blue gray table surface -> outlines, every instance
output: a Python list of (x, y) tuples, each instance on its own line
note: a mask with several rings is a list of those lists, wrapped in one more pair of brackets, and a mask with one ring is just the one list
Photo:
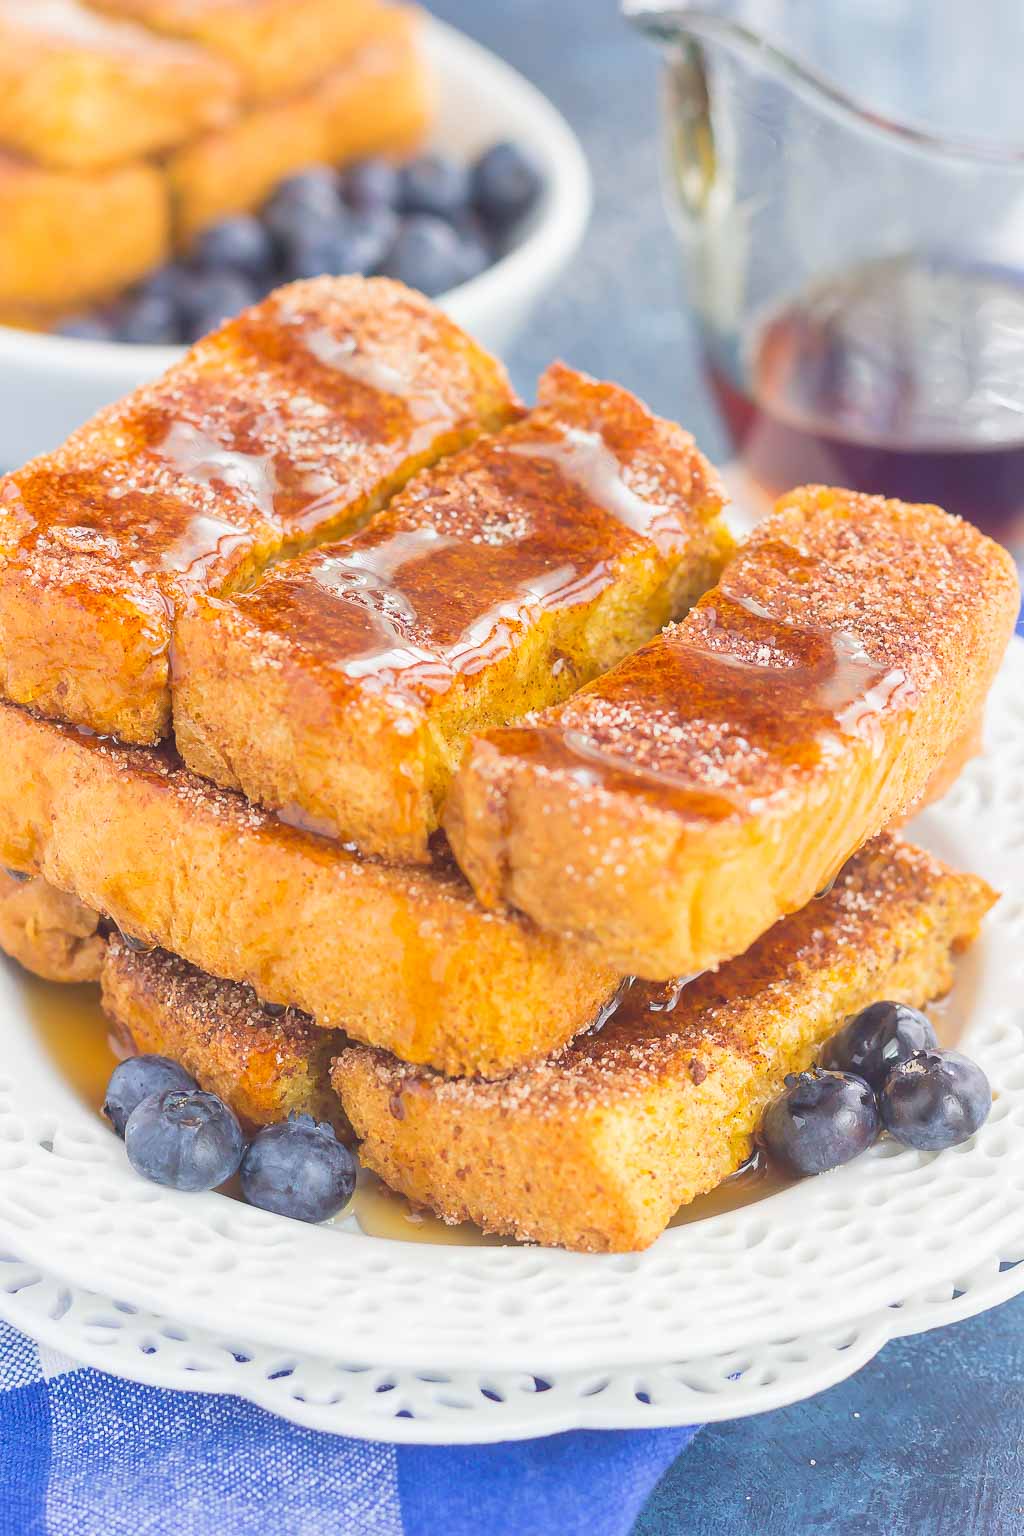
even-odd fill
[[(665, 1477), (641, 1518), (634, 1536), (799, 1536), (812, 1531), (837, 1536), (1003, 1536), (1024, 1531), (1024, 1305), (1023, 1298), (977, 1319), (890, 1346), (856, 1377), (808, 1402), (751, 1419), (708, 1428)], [(578, 131), (591, 163), (596, 195), (593, 222), (578, 262), (536, 313), (532, 326), (508, 358), (517, 386), (529, 396), (538, 373), (554, 355), (636, 390), (656, 409), (685, 423), (714, 458), (725, 448), (696, 368), (692, 335), (682, 303), (677, 263), (660, 204), (656, 139), (656, 59), (619, 20), (613, 0), (430, 0), (434, 11), (507, 58), (552, 98)]]

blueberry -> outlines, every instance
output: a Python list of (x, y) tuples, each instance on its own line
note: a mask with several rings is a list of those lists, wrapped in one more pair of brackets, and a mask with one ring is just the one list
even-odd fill
[(237, 1172), (245, 1147), (243, 1132), (233, 1112), (215, 1095), (193, 1088), (152, 1094), (139, 1103), (128, 1119), (125, 1134), (126, 1151), (132, 1167), (145, 1178), (179, 1190), (194, 1191), (216, 1188)]
[(241, 1165), (242, 1190), (248, 1202), (275, 1213), (308, 1222), (321, 1222), (340, 1212), (351, 1198), (356, 1182), (356, 1163), (352, 1153), (338, 1141), (332, 1128), (304, 1114), (262, 1130), (251, 1143)]
[(459, 238), (455, 230), (446, 221), (426, 215), (419, 215), (403, 220), (394, 243), (381, 265), (380, 271), (432, 297), (458, 285), (463, 279), (464, 266)]
[(195, 1080), (179, 1064), (168, 1058), (157, 1055), (139, 1055), (120, 1062), (115, 1068), (109, 1081), (102, 1110), (119, 1136), (124, 1136), (127, 1120), (136, 1107), (146, 1098), (172, 1090), (190, 1090), (196, 1087)]
[(192, 277), (191, 270), (182, 262), (171, 262), (153, 270), (134, 286), (132, 292), (135, 297), (153, 296), (169, 299), (176, 303), (180, 303), (182, 295)]
[(201, 233), (194, 243), (191, 254), (192, 263), (201, 270), (214, 271), (225, 269), (245, 274), (258, 279), (270, 272), (275, 260), (274, 242), (268, 229), (257, 218), (247, 215), (240, 215), (219, 221)]
[(116, 339), (114, 326), (109, 318), (99, 313), (71, 316), (56, 327), (56, 334), (67, 338), (96, 341), (111, 341)]
[(231, 318), (256, 300), (257, 291), (251, 281), (239, 273), (220, 272), (216, 273), (194, 273), (182, 296), (184, 315), (184, 339), (194, 341), (214, 330), (227, 319)]
[(169, 345), (183, 340), (182, 319), (177, 305), (171, 297), (153, 293), (131, 294), (117, 306), (112, 316), (117, 340), (132, 344)]
[(312, 218), (298, 225), (280, 245), (284, 275), (289, 280), (314, 277), (326, 273), (335, 273), (348, 269), (349, 247), (349, 214), (343, 213), (330, 218)]
[(311, 221), (321, 222), (333, 220), (343, 209), (337, 176), (331, 168), (324, 166), (315, 166), (282, 181), (262, 210), (261, 220), (279, 247), (293, 237), (300, 227)]
[(864, 1078), (876, 1092), (880, 1092), (889, 1070), (915, 1053), (937, 1045), (937, 1036), (929, 1020), (918, 1010), (897, 1002), (881, 1001), (870, 1005), (848, 1019), (821, 1052), (820, 1065), (827, 1070), (846, 1071)]
[(945, 1050), (924, 1050), (892, 1068), (880, 1097), (881, 1116), (885, 1127), (896, 1139), (909, 1146), (924, 1150), (939, 1150), (962, 1143), (975, 1133), (988, 1117), (992, 1103), (991, 1089), (986, 1075), (978, 1065), (958, 1052)]
[(401, 176), (396, 166), (383, 159), (376, 158), (358, 162), (350, 166), (342, 177), (342, 195), (351, 209), (363, 211), (385, 208), (394, 210), (400, 197)]
[(411, 214), (428, 214), (443, 218), (449, 218), (468, 205), (470, 193), (470, 180), (468, 168), (449, 157), (437, 154), (427, 154), (409, 162), (400, 170), (399, 205), (402, 211)]
[(470, 209), (466, 209), (450, 221), (458, 237), (461, 269), (460, 281), (467, 281), (479, 275), (494, 263), (495, 253), (488, 234), (480, 218)]
[(514, 143), (504, 142), (495, 145), (483, 153), (474, 165), (471, 175), (471, 195), (474, 206), (493, 229), (504, 234), (527, 213), (537, 200), (543, 185), (541, 172), (530, 157)]
[(399, 229), (398, 217), (390, 210), (382, 208), (376, 210), (353, 213), (338, 244), (338, 255), (342, 261), (333, 269), (342, 272), (356, 272), (368, 275), (378, 270), (393, 246)]
[(759, 1133), (760, 1144), (784, 1169), (797, 1176), (817, 1174), (844, 1164), (873, 1144), (879, 1133), (879, 1113), (874, 1095), (865, 1080), (845, 1073), (814, 1070), (785, 1077), (786, 1089), (766, 1107)]

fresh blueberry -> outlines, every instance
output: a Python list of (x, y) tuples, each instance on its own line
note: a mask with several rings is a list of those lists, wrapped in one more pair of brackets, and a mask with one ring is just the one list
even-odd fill
[(337, 175), (330, 167), (315, 166), (282, 181), (264, 206), (261, 216), (262, 222), (279, 248), (295, 235), (300, 227), (311, 221), (319, 223), (332, 221), (343, 209)]
[(879, 1133), (879, 1113), (874, 1095), (865, 1080), (845, 1073), (814, 1070), (785, 1077), (786, 1089), (766, 1108), (758, 1137), (766, 1152), (794, 1176), (815, 1175), (844, 1164), (873, 1144)]
[(491, 240), (480, 218), (472, 209), (467, 208), (449, 221), (458, 236), (461, 268), (460, 281), (467, 281), (479, 275), (494, 263), (495, 255)]
[(251, 281), (239, 273), (217, 272), (213, 273), (195, 273), (183, 294), (184, 326), (184, 339), (192, 342), (216, 329), (226, 320), (235, 316), (255, 300), (257, 291)]
[(516, 143), (504, 142), (493, 146), (479, 157), (471, 172), (471, 193), (473, 204), (492, 228), (499, 232), (505, 233), (526, 214), (537, 200), (543, 185), (542, 175), (532, 159)]
[(387, 208), (364, 212), (348, 212), (329, 222), (308, 224), (299, 230), (287, 245), (284, 258), (286, 275), (291, 279), (325, 274), (356, 273), (368, 274), (377, 271), (394, 244), (398, 226), (397, 216)]
[(248, 1202), (264, 1209), (305, 1222), (321, 1222), (337, 1214), (351, 1200), (356, 1180), (356, 1162), (350, 1151), (338, 1141), (332, 1128), (304, 1114), (264, 1129), (254, 1138), (245, 1154), (241, 1168), (242, 1190)]
[(98, 313), (69, 316), (56, 329), (56, 334), (68, 338), (95, 341), (111, 341), (116, 339), (114, 326), (110, 318)]
[(426, 215), (419, 215), (403, 220), (396, 239), (381, 265), (381, 272), (433, 297), (459, 284), (463, 279), (464, 266), (459, 237), (451, 225), (443, 220)]
[(233, 1112), (217, 1096), (194, 1088), (152, 1094), (137, 1105), (126, 1122), (125, 1141), (128, 1158), (135, 1171), (152, 1181), (186, 1192), (215, 1188), (237, 1172), (245, 1147), (243, 1132)]
[(978, 1065), (958, 1052), (945, 1050), (924, 1050), (892, 1068), (879, 1098), (883, 1125), (896, 1139), (909, 1146), (924, 1150), (939, 1150), (962, 1143), (975, 1133), (988, 1117), (993, 1102), (988, 1078)]
[(179, 305), (183, 293), (192, 279), (192, 271), (182, 262), (171, 262), (154, 269), (135, 285), (132, 291), (135, 297), (158, 297), (168, 299)]
[(204, 230), (195, 241), (191, 254), (192, 263), (201, 270), (212, 271), (227, 269), (258, 279), (271, 271), (275, 258), (274, 242), (268, 229), (257, 219), (249, 215), (238, 215), (221, 221)]
[(408, 162), (400, 171), (399, 204), (403, 212), (414, 214), (427, 214), (448, 219), (468, 204), (470, 193), (470, 180), (468, 168), (449, 157), (437, 154), (427, 154)]
[(821, 1053), (820, 1064), (826, 1070), (850, 1072), (865, 1079), (876, 1092), (880, 1092), (890, 1069), (915, 1053), (937, 1045), (937, 1037), (932, 1025), (923, 1013), (905, 1004), (880, 1000), (850, 1017), (826, 1045)]
[(394, 210), (400, 197), (401, 176), (397, 167), (388, 161), (375, 158), (358, 162), (350, 166), (343, 176), (342, 185), (343, 197), (351, 209), (363, 211), (385, 208)]
[(123, 1137), (128, 1119), (136, 1107), (146, 1098), (173, 1090), (193, 1090), (196, 1086), (195, 1080), (179, 1064), (168, 1058), (157, 1055), (139, 1055), (120, 1062), (115, 1068), (109, 1081), (102, 1111), (110, 1121), (118, 1135)]
[(369, 275), (379, 269), (395, 243), (399, 228), (398, 216), (391, 209), (380, 208), (351, 214), (346, 235), (346, 242), (349, 259), (345, 270)]
[(183, 333), (182, 322), (178, 307), (172, 298), (155, 293), (130, 294), (114, 310), (113, 316), (116, 338), (121, 342), (133, 344), (170, 345), (181, 341)]
[(330, 218), (311, 218), (294, 229), (280, 247), (284, 274), (287, 280), (309, 278), (327, 273), (332, 274), (350, 270), (351, 242), (351, 215), (344, 210)]

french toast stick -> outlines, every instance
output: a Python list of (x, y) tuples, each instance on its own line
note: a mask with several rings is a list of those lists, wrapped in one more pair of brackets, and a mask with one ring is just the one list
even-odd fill
[(355, 157), (382, 154), (398, 156), (416, 148), (430, 124), (433, 102), (429, 73), (418, 40), (420, 13), (407, 8), (386, 7), (370, 39), (315, 86), (285, 99), (252, 107), (230, 123), (201, 136), (177, 150), (168, 163), (179, 240), (186, 244), (199, 230), (228, 215), (258, 208), (283, 178), (316, 163), (342, 164)]
[(45, 714), (138, 744), (158, 741), (170, 727), (170, 642), (174, 611), (196, 593), (224, 593), (252, 583), (272, 559), (348, 530), (370, 515), (417, 470), (520, 413), (503, 369), (425, 298), (387, 279), (321, 278), (280, 289), (193, 347), (180, 364), (76, 431), (59, 450), (0, 480), (0, 694)]
[(376, 28), (385, 9), (374, 0), (199, 0), (103, 0), (88, 0), (98, 10), (137, 22), (156, 33), (193, 41), (229, 63), (240, 79), (243, 94), (250, 100), (268, 100), (296, 93), (312, 84), (337, 65)]
[(341, 846), (295, 829), (187, 772), (167, 749), (126, 748), (87, 733), (38, 719), (18, 707), (0, 704), (0, 865), (43, 877), (117, 923), (124, 933), (171, 951), (213, 975), (249, 984), (262, 1000), (307, 1012), (319, 1023), (452, 1073), (494, 1072), (544, 1055), (588, 1023), (615, 989), (617, 976), (572, 944), (539, 932), (526, 919), (484, 912), (452, 863), (441, 854), (432, 868), (398, 868), (359, 858)]
[(471, 740), (449, 795), (444, 823), (457, 858), (485, 906), (509, 903), (548, 930), (588, 942), (603, 961), (626, 973), (657, 979), (699, 972), (742, 952), (779, 917), (804, 905), (860, 845), (911, 807), (972, 726), (1013, 629), (1021, 598), (1010, 554), (971, 526), (939, 509), (809, 486), (784, 497), (687, 617), (561, 706)]
[(166, 259), (170, 249), (170, 206), (165, 178), (155, 166), (138, 159), (110, 169), (88, 172), (58, 170), (0, 151), (0, 305), (4, 310), (65, 309), (106, 296), (137, 279)]
[(48, 981), (74, 983), (99, 981), (107, 939), (102, 931), (100, 915), (70, 895), (57, 889), (41, 878), (28, 877), (0, 869), (0, 949), (28, 970)]
[(285, 1121), (293, 1112), (333, 1123), (342, 1135), (350, 1136), (339, 1101), (329, 1086), (329, 1063), (344, 1043), (343, 1035), (317, 1028), (306, 1015), (289, 1010), (279, 1015), (263, 1006), (248, 986), (218, 981), (161, 949), (139, 955), (115, 937), (107, 948), (101, 968), (102, 1004), (124, 1046), (137, 1053), (164, 1055), (184, 1066), (206, 1091), (219, 1095), (250, 1128)]
[(785, 1073), (804, 1070), (844, 1017), (873, 1001), (890, 998), (920, 1006), (950, 988), (953, 952), (972, 941), (995, 895), (981, 879), (952, 872), (928, 854), (883, 836), (851, 859), (829, 894), (776, 924), (744, 955), (686, 985), (669, 1012), (659, 988), (636, 985), (601, 1030), (581, 1035), (547, 1062), (492, 1081), (447, 1080), (365, 1047), (346, 1047), (336, 1061), (332, 1078), (360, 1143), (360, 1160), (393, 1188), (451, 1222), (474, 1221), (485, 1230), (589, 1252), (643, 1249), (656, 1239), (679, 1207), (716, 1186), (748, 1158), (763, 1107), (782, 1087)]
[(650, 638), (713, 584), (732, 545), (720, 516), (724, 500), (716, 478), (686, 432), (654, 416), (626, 391), (555, 364), (540, 380), (537, 408), (496, 436), (486, 436), (412, 481), (369, 525), (347, 539), (275, 566), (255, 589), (225, 599), (197, 598), (180, 613), (174, 632), (174, 730), (179, 752), (194, 770), (312, 828), (389, 859), (426, 862), (443, 797), (469, 734), (564, 698)]
[(168, 149), (225, 121), (235, 111), (239, 90), (235, 71), (201, 48), (159, 37), (136, 25), (102, 17), (77, 0), (0, 0), (0, 145), (45, 166), (83, 172), (101, 170)]

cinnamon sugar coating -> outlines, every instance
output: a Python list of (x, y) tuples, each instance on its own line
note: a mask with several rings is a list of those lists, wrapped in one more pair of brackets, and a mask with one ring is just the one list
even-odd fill
[(621, 970), (656, 978), (702, 970), (742, 951), (779, 916), (804, 904), (860, 844), (911, 807), (974, 724), (1013, 627), (1020, 596), (1009, 554), (969, 525), (936, 509), (810, 486), (783, 499), (687, 618), (558, 708), (475, 738), (454, 781), (444, 821), (457, 857), (485, 904), (511, 903), (551, 930), (585, 940)]
[(306, 1015), (291, 1009), (279, 1014), (266, 1008), (248, 986), (219, 981), (163, 950), (136, 954), (115, 937), (108, 947), (102, 967), (102, 1005), (125, 1043), (137, 1052), (166, 1055), (186, 1068), (205, 1090), (218, 1094), (248, 1126), (257, 1127), (285, 1121), (291, 1113), (305, 1113), (334, 1124), (341, 1134), (349, 1134), (339, 1102), (328, 1086), (329, 1061), (344, 1042), (342, 1035), (316, 1027)]
[(448, 1080), (360, 1046), (343, 1050), (332, 1078), (361, 1143), (360, 1159), (392, 1187), (453, 1223), (472, 1219), (486, 1230), (587, 1251), (623, 1251), (647, 1247), (681, 1205), (714, 1187), (746, 1161), (763, 1107), (780, 1088), (786, 1073), (805, 1069), (845, 1016), (885, 997), (922, 1005), (950, 988), (953, 953), (972, 940), (995, 895), (981, 879), (952, 872), (926, 853), (882, 836), (849, 862), (829, 895), (775, 925), (742, 957), (684, 987), (670, 1011), (650, 1011), (660, 998), (643, 984), (626, 991), (618, 1011), (598, 1030), (582, 1035), (542, 1064), (510, 1073), (496, 1081)]
[(443, 796), (469, 734), (560, 699), (638, 647), (712, 583), (732, 545), (720, 519), (723, 500), (715, 475), (685, 432), (653, 415), (627, 392), (555, 364), (540, 381), (538, 406), (522, 419), (418, 475), (365, 529), (274, 567), (255, 588), (229, 599), (197, 601), (179, 618), (175, 634), (174, 726), (179, 749), (191, 767), (297, 820), (390, 858), (425, 861)]
[(179, 365), (72, 434), (63, 447), (0, 481), (0, 687), (8, 699), (127, 741), (152, 742), (167, 732), (170, 716), (169, 650), (174, 613), (196, 593), (224, 593), (252, 583), (271, 560), (361, 523), (417, 470), (519, 411), (503, 370), (424, 298), (386, 279), (322, 278), (282, 288), (196, 345)]
[(450, 1072), (494, 1072), (542, 1056), (590, 1022), (618, 979), (575, 946), (541, 933), (523, 918), (484, 912), (453, 864), (441, 851), (431, 867), (398, 868), (360, 857), (342, 846), (289, 827), (232, 792), (219, 790), (185, 770), (167, 748), (130, 748), (41, 720), (14, 706), (0, 705), (0, 864), (39, 875), (115, 921), (124, 932), (177, 954), (213, 975), (248, 984), (264, 1001), (298, 1008), (317, 1022)]

